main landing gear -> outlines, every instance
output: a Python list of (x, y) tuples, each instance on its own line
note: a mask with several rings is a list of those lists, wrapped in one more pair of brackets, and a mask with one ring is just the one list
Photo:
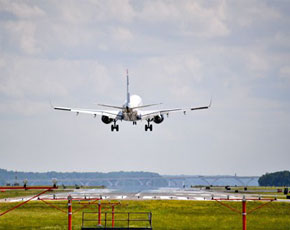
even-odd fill
[(151, 132), (153, 129), (153, 127), (151, 123), (150, 125), (150, 120), (149, 119), (147, 120), (148, 124), (145, 125), (145, 131), (147, 131), (149, 129)]
[(118, 133), (119, 129), (119, 125), (116, 125), (116, 120), (114, 120), (114, 124), (112, 125), (111, 126), (111, 131), (113, 132), (115, 129)]

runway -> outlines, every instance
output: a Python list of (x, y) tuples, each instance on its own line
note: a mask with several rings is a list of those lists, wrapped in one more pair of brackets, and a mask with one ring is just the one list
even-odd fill
[[(73, 198), (78, 199), (100, 198), (103, 200), (161, 200), (185, 200), (208, 201), (213, 199), (211, 198), (220, 199), (241, 199), (245, 195), (247, 199), (256, 198), (258, 197), (258, 194), (251, 194), (227, 193), (220, 191), (216, 191), (208, 190), (193, 188), (189, 189), (173, 188), (160, 188), (156, 190), (147, 190), (136, 192), (126, 192), (110, 189), (76, 189), (69, 192), (57, 193), (57, 189), (54, 194), (43, 195), (39, 198), (46, 199), (66, 199), (70, 194)], [(24, 201), (30, 198), (28, 197), (21, 198), (9, 198), (0, 200), (0, 202), (15, 202)], [(290, 200), (279, 199), (277, 201), (290, 202)]]

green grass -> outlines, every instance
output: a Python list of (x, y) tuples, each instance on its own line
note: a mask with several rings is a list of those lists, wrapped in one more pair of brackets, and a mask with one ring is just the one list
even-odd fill
[[(247, 187), (248, 190), (274, 190), (281, 189), (283, 193), (283, 191), (285, 187), (268, 186), (228, 186), (232, 189), (229, 191), (240, 190), (238, 191), (243, 191), (245, 187)], [(208, 187), (212, 190), (221, 190), (226, 191), (225, 186), (191, 186), (194, 188), (203, 188)]]
[[(30, 197), (37, 194), (45, 190), (37, 190), (33, 189), (31, 190), (5, 190), (5, 192), (0, 192), (0, 199), (8, 198), (23, 197), (30, 196)], [(46, 194), (50, 194), (57, 193), (73, 191), (71, 190), (66, 190), (58, 189), (56, 190), (47, 192)]]
[[(177, 201), (171, 200), (167, 201), (153, 200), (149, 201), (122, 201), (123, 206), (116, 207), (115, 211), (138, 212), (151, 211), (153, 215), (153, 230), (186, 230), (190, 229), (201, 230), (209, 230), (213, 229), (226, 230), (238, 230), (242, 229), (242, 219), (241, 215), (235, 213), (214, 201)], [(0, 217), (0, 229), (67, 229), (67, 214), (66, 214), (47, 206), (38, 200), (27, 204), (12, 212)], [(248, 215), (248, 230), (290, 230), (290, 220), (289, 216), (290, 208), (290, 203), (272, 202), (264, 207)], [(73, 229), (81, 229), (81, 211), (73, 215)], [(0, 212), (12, 207), (16, 203), (0, 203)], [(262, 204), (261, 202), (247, 202), (247, 209), (249, 210)], [(67, 206), (66, 202), (51, 202), (66, 211)], [(239, 210), (241, 210), (241, 202), (225, 202)], [(81, 207), (77, 202), (73, 202), (73, 211)], [(90, 208), (85, 211), (92, 211)]]
[[(25, 190), (20, 190), (6, 189), (8, 190), (2, 189), (4, 190), (0, 190), (0, 199), (10, 198), (21, 197), (32, 196), (44, 191), (44, 189), (40, 190), (33, 189)], [(59, 189), (55, 189), (57, 190), (47, 192), (46, 194), (52, 194), (56, 193), (69, 192), (74, 190), (75, 188), (75, 186), (67, 186), (66, 189), (62, 189), (62, 187), (59, 187)], [(92, 186), (86, 187), (88, 186), (83, 186), (80, 188), (85, 189), (103, 189), (106, 187), (102, 186)]]
[[(283, 193), (285, 187), (281, 187), (267, 186), (269, 187), (261, 186), (247, 186), (247, 190), (244, 190), (245, 187), (243, 186), (230, 186), (230, 189), (232, 190), (227, 190), (226, 191), (225, 186), (212, 186), (209, 191), (220, 191), (231, 194), (236, 194), (235, 191), (237, 190), (239, 194), (255, 194), (259, 195), (263, 198), (271, 198), (275, 199), (277, 196), (277, 199), (286, 199), (286, 195)], [(194, 187), (203, 188), (205, 187), (203, 186), (192, 186)], [(277, 192), (278, 189), (282, 190), (280, 191), (282, 192)]]

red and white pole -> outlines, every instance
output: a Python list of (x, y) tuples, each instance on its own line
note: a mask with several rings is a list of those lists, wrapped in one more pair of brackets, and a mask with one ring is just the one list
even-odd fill
[(101, 203), (99, 200), (98, 207), (98, 225), (101, 226)]
[(114, 228), (115, 219), (114, 212), (114, 204), (112, 207), (112, 228)]
[(246, 230), (247, 229), (246, 224), (246, 214), (247, 216), (246, 209), (246, 200), (244, 195), (242, 202), (242, 212), (243, 226), (243, 230)]
[(72, 230), (72, 198), (70, 194), (68, 197), (68, 230)]

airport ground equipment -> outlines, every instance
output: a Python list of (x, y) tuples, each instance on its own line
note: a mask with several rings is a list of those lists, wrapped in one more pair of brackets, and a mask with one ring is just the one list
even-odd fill
[[(273, 199), (257, 198), (246, 198), (244, 195), (243, 198), (238, 198), (230, 199), (229, 196), (226, 198), (216, 198), (212, 197), (212, 200), (214, 200), (218, 202), (220, 204), (234, 212), (240, 214), (238, 215), (242, 215), (242, 228), (243, 230), (247, 230), (247, 215), (259, 209), (272, 202), (276, 200), (277, 199)], [(242, 201), (242, 212), (241, 212), (235, 208), (234, 208), (227, 204), (222, 201)], [(265, 201), (264, 203), (257, 207), (247, 212), (247, 201)]]
[[(5, 211), (1, 213), (0, 212), (0, 217), (18, 208), (31, 201), (37, 199), (35, 200), (41, 201), (47, 205), (60, 211), (68, 215), (68, 230), (72, 230), (72, 214), (81, 210), (87, 207), (88, 206), (93, 204), (102, 199), (100, 198), (74, 198), (70, 195), (66, 198), (56, 198), (55, 196), (52, 198), (41, 198), (40, 196), (46, 193), (54, 190), (58, 188), (55, 182), (52, 187), (38, 186), (10, 186), (0, 187), (1, 190), (21, 190), (19, 189), (25, 190), (38, 189), (36, 190), (44, 189), (44, 190), (28, 199)], [(67, 199), (68, 203), (68, 209), (67, 211), (63, 210), (56, 206), (50, 203), (49, 201), (62, 201)], [(81, 206), (83, 207), (76, 209), (73, 213), (72, 208), (72, 202), (75, 201), (79, 201), (77, 202), (85, 201), (90, 202)]]
[(99, 200), (98, 205), (98, 226), (101, 226), (101, 222), (102, 208), (103, 206), (104, 208), (108, 207), (112, 209), (112, 226), (114, 229), (115, 221), (115, 207), (121, 205), (121, 203), (119, 202), (115, 202), (101, 203)]
[(104, 212), (100, 215), (102, 215), (102, 221), (103, 225), (100, 225), (99, 219), (100, 213), (98, 212), (83, 212), (82, 217), (82, 230), (96, 230), (100, 229), (109, 230), (152, 230), (152, 212)]
[[(84, 196), (85, 197), (73, 197), (70, 195), (66, 198), (57, 198), (54, 194), (52, 198), (42, 198), (41, 195), (59, 188), (55, 184), (51, 187), (37, 186), (25, 186), (0, 187), (1, 190), (18, 189), (22, 189), (26, 190), (33, 189), (44, 189), (44, 190), (28, 199), (5, 211), (0, 213), (0, 217), (16, 209), (33, 200), (40, 201), (50, 207), (58, 210), (67, 215), (68, 225), (68, 230), (72, 230), (72, 215), (86, 208), (90, 208), (94, 210), (98, 210), (98, 212), (83, 212), (82, 217), (82, 229), (112, 229), (117, 230), (121, 229), (140, 230), (152, 230), (152, 216), (151, 212), (147, 213), (143, 212), (131, 212), (127, 213), (115, 212), (115, 207), (122, 204), (119, 202), (101, 202), (102, 197), (92, 198)], [(97, 217), (92, 220), (98, 223), (94, 226), (90, 226), (86, 227), (85, 224), (92, 219), (86, 219), (84, 215), (88, 215), (92, 213), (97, 214)], [(67, 210), (58, 207), (50, 201), (67, 201)], [(134, 222), (147, 222), (146, 227), (137, 227), (131, 224)], [(115, 227), (115, 222), (126, 222), (126, 228)], [(73, 201), (77, 202), (82, 206), (77, 209), (73, 211)], [(102, 208), (111, 208), (111, 212), (102, 212)], [(118, 216), (122, 215), (125, 214), (126, 218), (119, 219)], [(140, 215), (146, 216), (141, 218), (140, 219)], [(137, 214), (138, 218), (135, 218)], [(104, 217), (102, 220), (102, 216)]]
[[(99, 197), (101, 198), (86, 198), (88, 197), (80, 198), (74, 198), (70, 195), (66, 198), (61, 198), (43, 199), (39, 198), (38, 200), (39, 200), (51, 207), (56, 209), (64, 213), (67, 213), (68, 216), (68, 230), (72, 230), (72, 215), (90, 206), (95, 204), (103, 198)], [(61, 209), (47, 201), (65, 201), (63, 200), (67, 200), (67, 212), (66, 211)], [(81, 204), (83, 206), (73, 211), (73, 201), (77, 201)], [(86, 203), (80, 203), (82, 202), (88, 202)]]

